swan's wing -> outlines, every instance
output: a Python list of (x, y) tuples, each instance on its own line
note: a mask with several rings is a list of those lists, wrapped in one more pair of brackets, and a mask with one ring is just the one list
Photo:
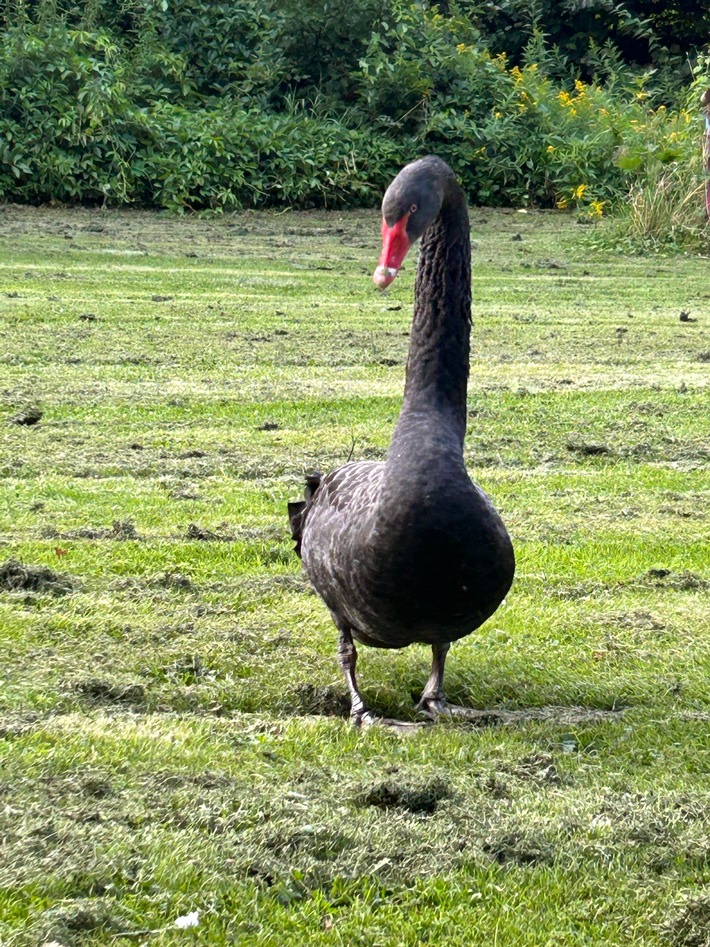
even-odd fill
[(384, 464), (380, 462), (362, 461), (347, 464), (324, 477), (315, 491), (306, 499), (304, 507), (293, 512), (300, 518), (299, 524), (304, 560), (308, 572), (312, 575), (312, 566), (341, 558), (345, 551), (351, 547), (355, 537), (367, 528), (380, 495)]

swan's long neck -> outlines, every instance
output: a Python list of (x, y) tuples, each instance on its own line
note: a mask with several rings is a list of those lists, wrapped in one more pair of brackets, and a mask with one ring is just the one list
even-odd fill
[(411, 436), (413, 426), (438, 424), (462, 446), (465, 433), (471, 311), (470, 231), (465, 201), (459, 186), (453, 181), (447, 191), (440, 214), (423, 236), (415, 287), (415, 301), (403, 405), (393, 439), (393, 447), (401, 435)]

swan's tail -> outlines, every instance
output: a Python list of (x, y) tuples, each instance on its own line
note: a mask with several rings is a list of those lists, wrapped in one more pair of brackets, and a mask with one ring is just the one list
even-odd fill
[(306, 476), (306, 484), (304, 492), (304, 501), (288, 502), (288, 513), (291, 529), (291, 535), (295, 542), (295, 552), (300, 556), (303, 530), (310, 505), (322, 479), (322, 475), (318, 472), (314, 472)]

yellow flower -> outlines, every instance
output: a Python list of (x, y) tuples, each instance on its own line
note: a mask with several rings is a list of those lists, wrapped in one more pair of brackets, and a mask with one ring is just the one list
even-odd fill
[(581, 80), (577, 79), (575, 81), (575, 87), (576, 91), (582, 95), (586, 94), (586, 86)]
[(563, 90), (558, 93), (558, 98), (563, 106), (569, 106), (572, 100), (570, 96), (567, 92)]
[(564, 209), (568, 206), (569, 202), (568, 198), (564, 197), (560, 197), (556, 202), (556, 207), (559, 209)]
[(517, 84), (523, 81), (523, 76), (518, 66), (513, 66), (510, 72), (514, 79)]
[(602, 218), (603, 214), (604, 201), (595, 200), (590, 203), (589, 207), (589, 211), (590, 215), (597, 218)]
[(496, 111), (494, 114), (494, 116), (496, 119), (500, 119), (502, 117), (502, 113), (500, 111)]
[(556, 151), (556, 147), (551, 145), (548, 145), (546, 151), (547, 149), (547, 153), (552, 153)]
[(577, 199), (581, 199), (584, 195), (585, 191), (587, 190), (588, 186), (587, 184), (581, 184), (575, 189), (573, 197)]

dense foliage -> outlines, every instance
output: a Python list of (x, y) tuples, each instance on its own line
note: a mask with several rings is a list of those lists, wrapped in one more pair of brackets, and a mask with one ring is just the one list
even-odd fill
[(479, 202), (582, 206), (589, 217), (600, 216), (608, 203), (665, 165), (691, 162), (698, 149), (698, 113), (681, 108), (688, 94), (689, 60), (701, 76), (706, 69), (697, 45), (710, 34), (710, 14), (700, 2), (694, 18), (687, 15), (692, 4), (592, 0), (431, 3), (391, 0), (272, 0), (208, 3), (203, 0), (17, 0), (6, 5), (0, 48), (0, 198), (31, 202), (47, 201), (128, 203), (169, 208), (226, 208), (269, 205), (352, 205), (372, 202), (398, 165), (419, 154), (437, 151), (455, 167), (472, 199)]

